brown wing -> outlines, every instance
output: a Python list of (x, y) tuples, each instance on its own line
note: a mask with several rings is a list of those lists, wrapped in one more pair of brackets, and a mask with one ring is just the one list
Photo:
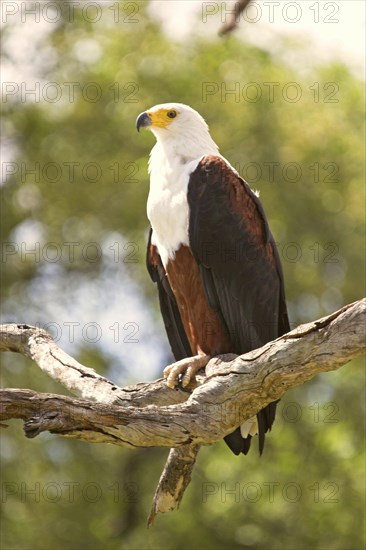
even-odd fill
[[(257, 348), (288, 331), (289, 327), (285, 297), (282, 270), (276, 247), (272, 236), (260, 201), (247, 184), (220, 156), (207, 156), (202, 159), (190, 177), (188, 189), (189, 217), (189, 244), (200, 270), (205, 290), (211, 307), (219, 313), (230, 336), (232, 344), (232, 352), (241, 354)], [(271, 403), (257, 415), (259, 427), (259, 449), (262, 453), (264, 442), (264, 435), (272, 426), (275, 415), (276, 403)], [(250, 436), (244, 441), (236, 431), (225, 439), (235, 453), (249, 451)]]
[(202, 159), (196, 169), (191, 175), (188, 188), (189, 218), (189, 245), (200, 268), (210, 305), (219, 311), (228, 329), (233, 345), (233, 352), (244, 353), (256, 348), (288, 331), (289, 326), (284, 291), (282, 270), (274, 240), (270, 232), (261, 203), (249, 186), (221, 157), (207, 156)]

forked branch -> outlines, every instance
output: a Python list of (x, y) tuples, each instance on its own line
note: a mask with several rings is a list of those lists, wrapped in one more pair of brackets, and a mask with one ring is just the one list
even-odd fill
[(0, 351), (15, 351), (34, 359), (44, 371), (82, 399), (18, 389), (1, 389), (0, 402), (0, 420), (23, 419), (26, 437), (34, 437), (44, 431), (94, 442), (107, 442), (126, 447), (168, 446), (173, 448), (160, 481), (149, 520), (152, 521), (157, 512), (171, 510), (179, 503), (189, 480), (199, 446), (212, 444), (221, 439), (246, 419), (254, 415), (267, 404), (282, 397), (288, 389), (301, 385), (319, 373), (336, 369), (365, 352), (366, 300), (359, 300), (320, 320), (304, 325), (256, 350), (241, 356), (226, 355), (212, 359), (206, 367), (206, 376), (192, 393), (169, 390), (163, 380), (121, 388), (79, 363), (59, 349), (47, 332), (25, 325), (2, 325), (0, 332)]

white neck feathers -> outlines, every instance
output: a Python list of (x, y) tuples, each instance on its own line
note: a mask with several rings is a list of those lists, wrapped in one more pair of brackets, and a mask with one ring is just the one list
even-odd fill
[(150, 191), (147, 206), (147, 214), (153, 229), (153, 241), (157, 246), (164, 265), (171, 259), (175, 258), (175, 253), (181, 245), (189, 245), (188, 232), (188, 218), (189, 214), (187, 198), (187, 191), (190, 175), (194, 171), (202, 157), (208, 155), (219, 155), (218, 148), (210, 136), (206, 123), (201, 119), (194, 122), (188, 126), (169, 128), (151, 128), (158, 141), (151, 151), (149, 162), (150, 184)]

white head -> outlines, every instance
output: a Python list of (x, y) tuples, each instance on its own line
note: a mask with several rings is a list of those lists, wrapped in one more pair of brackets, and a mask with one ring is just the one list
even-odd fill
[(186, 105), (178, 103), (167, 103), (155, 106), (140, 114), (137, 119), (136, 124), (138, 132), (141, 127), (150, 129), (156, 137), (157, 141), (166, 151), (170, 153), (174, 152), (189, 159), (193, 159), (208, 154), (218, 154), (218, 148), (210, 136), (208, 127), (204, 119), (197, 111)]

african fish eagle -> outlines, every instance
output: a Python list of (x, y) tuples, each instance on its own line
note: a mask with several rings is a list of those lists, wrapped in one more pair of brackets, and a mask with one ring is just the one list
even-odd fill
[[(155, 106), (139, 115), (136, 122), (137, 131), (143, 127), (151, 130), (157, 141), (151, 152), (149, 161), (150, 189), (147, 205), (147, 213), (151, 226), (147, 250), (147, 267), (153, 281), (157, 284), (161, 312), (173, 354), (177, 362), (163, 370), (169, 387), (175, 387), (181, 380), (183, 388), (195, 381), (195, 374), (206, 365), (210, 357), (220, 354), (231, 353), (242, 354), (257, 348), (289, 331), (289, 326), (280, 259), (261, 204), (257, 196), (218, 150), (201, 115), (189, 106), (177, 102)], [(259, 434), (259, 453), (263, 450), (265, 434), (273, 425), (277, 401), (268, 405), (226, 437), (225, 441), (235, 454), (247, 454), (253, 435)]]

